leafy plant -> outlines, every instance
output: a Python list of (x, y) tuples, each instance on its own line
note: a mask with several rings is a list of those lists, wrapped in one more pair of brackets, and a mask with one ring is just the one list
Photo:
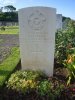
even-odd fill
[(31, 71), (27, 70), (25, 71), (18, 71), (12, 74), (7, 83), (7, 86), (9, 89), (13, 89), (17, 91), (22, 91), (20, 92), (25, 93), (31, 90), (36, 89), (39, 81), (42, 77), (43, 76), (45, 75), (41, 72), (37, 71)]
[(59, 81), (55, 79), (55, 82), (53, 77), (52, 80), (52, 81), (48, 79), (47, 75), (45, 78), (45, 74), (41, 73), (43, 72), (35, 71), (26, 70), (24, 71), (18, 71), (12, 74), (9, 79), (6, 83), (7, 88), (10, 90), (14, 90), (19, 93), (19, 92), (25, 95), (28, 94), (32, 93), (33, 91), (38, 97), (39, 98), (47, 98), (49, 100), (49, 99), (54, 100), (58, 97), (60, 97), (61, 93), (61, 90), (62, 92), (64, 86), (63, 85), (62, 83), (61, 85)]
[(58, 61), (60, 63), (64, 62), (63, 61), (66, 57), (66, 49), (68, 42), (67, 40), (69, 39), (67, 38), (65, 33), (62, 32), (64, 31), (59, 30), (61, 31), (57, 31), (56, 36), (56, 44), (55, 57)]
[(51, 93), (52, 91), (53, 96), (55, 99), (53, 100), (61, 100), (57, 98), (60, 98), (62, 90), (63, 92), (65, 85), (65, 83), (63, 81), (59, 80), (57, 79), (59, 78), (54, 77), (53, 78), (49, 78), (50, 81), (52, 85)]
[(59, 97), (60, 99), (61, 94), (62, 90), (63, 92), (64, 86), (63, 84), (58, 84), (58, 86), (54, 89), (52, 90), (54, 97), (55, 98)]
[(69, 71), (68, 79), (67, 84), (68, 86), (71, 82), (71, 81), (75, 80), (75, 54), (71, 54), (73, 55), (68, 55), (67, 60), (64, 61), (65, 68), (66, 67), (67, 67)]
[(55, 81), (43, 80), (38, 84), (38, 93), (42, 96), (47, 96), (45, 95), (50, 96), (48, 97), (52, 100), (55, 100), (59, 97), (61, 96), (61, 92), (62, 92), (64, 88), (64, 84), (61, 83), (55, 79)]
[(38, 88), (39, 94), (43, 96), (44, 95), (48, 94), (49, 95), (51, 91), (52, 86), (50, 82), (48, 80), (44, 80), (40, 82), (38, 86)]
[(69, 20), (67, 24), (67, 25), (64, 30), (58, 30), (56, 33), (56, 38), (55, 42), (56, 44), (55, 57), (56, 58), (58, 62), (62, 64), (65, 59), (67, 59), (68, 54), (71, 53), (72, 50), (70, 49), (75, 47), (75, 23), (71, 20)]

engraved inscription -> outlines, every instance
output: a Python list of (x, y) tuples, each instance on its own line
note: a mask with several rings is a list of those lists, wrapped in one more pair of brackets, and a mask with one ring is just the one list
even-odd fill
[(37, 10), (36, 11), (30, 14), (28, 18), (28, 23), (30, 27), (34, 30), (39, 30), (43, 28), (45, 24), (46, 20), (46, 18), (44, 14)]
[(42, 32), (41, 35), (39, 32), (35, 32), (35, 34), (28, 34), (28, 38), (27, 42), (28, 40), (31, 46), (32, 44), (32, 48), (30, 48), (30, 51), (36, 53), (42, 53), (43, 52), (42, 47), (45, 43), (48, 43), (49, 37), (47, 34), (47, 33)]

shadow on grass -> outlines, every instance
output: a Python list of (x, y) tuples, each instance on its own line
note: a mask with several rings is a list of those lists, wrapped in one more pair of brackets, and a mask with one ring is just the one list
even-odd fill
[(10, 71), (6, 70), (0, 70), (0, 76), (3, 76), (8, 74), (11, 73)]
[(5, 81), (9, 81), (8, 80), (11, 74), (15, 72), (16, 71), (21, 69), (21, 59), (15, 67), (14, 70), (6, 69), (7, 70), (1, 69), (0, 70), (0, 81), (1, 79), (0, 84), (0, 89), (4, 87), (5, 87)]

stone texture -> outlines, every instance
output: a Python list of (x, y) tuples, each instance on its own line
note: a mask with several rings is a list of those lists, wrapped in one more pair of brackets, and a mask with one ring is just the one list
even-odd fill
[(62, 14), (57, 14), (56, 17), (56, 29), (62, 29)]
[(56, 10), (54, 8), (44, 7), (30, 7), (28, 8), (24, 8), (19, 10), (19, 19), (20, 33), (19, 35), (20, 43), (21, 59), (22, 67), (23, 71), (25, 69), (40, 70), (43, 71), (48, 75), (53, 75), (53, 71), (54, 57), (54, 53), (55, 39), (56, 23)]

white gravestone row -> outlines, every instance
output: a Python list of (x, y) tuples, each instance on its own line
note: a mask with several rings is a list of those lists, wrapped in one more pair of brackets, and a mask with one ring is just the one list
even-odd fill
[(43, 71), (48, 75), (53, 75), (53, 71), (54, 57), (55, 38), (56, 24), (56, 10), (54, 8), (44, 7), (27, 7), (29, 8), (24, 8), (19, 10), (19, 20), (20, 32), (19, 36), (20, 44), (20, 50), (21, 58), (22, 68), (23, 70), (27, 69), (32, 70), (39, 70)]

